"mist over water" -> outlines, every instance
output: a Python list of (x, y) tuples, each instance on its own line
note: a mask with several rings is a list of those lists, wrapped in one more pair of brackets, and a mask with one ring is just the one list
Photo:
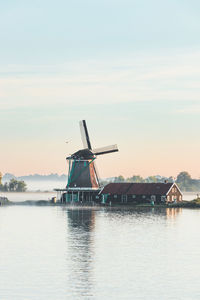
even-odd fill
[(200, 256), (200, 240), (199, 236), (200, 210), (166, 208), (164, 209), (145, 208), (127, 210), (104, 208), (95, 209), (87, 208), (83, 209), (60, 207), (37, 207), (0, 207), (0, 240), (1, 246), (0, 267), (0, 299), (7, 300), (31, 300), (102, 299), (142, 299), (146, 300), (175, 299), (187, 300), (199, 298), (199, 285), (200, 271), (198, 263)]
[[(39, 181), (35, 180), (33, 181), (29, 180), (25, 181), (25, 182), (27, 186), (27, 191), (52, 191), (56, 188), (61, 188), (61, 189), (66, 187), (67, 182), (66, 180), (64, 181), (59, 180), (57, 181), (47, 180)], [(3, 184), (4, 183), (7, 181), (3, 180)]]
[(53, 197), (57, 195), (57, 193), (53, 190), (56, 188), (61, 188), (61, 189), (66, 187), (66, 181), (28, 181), (26, 182), (27, 186), (27, 191), (25, 192), (1, 192), (0, 190), (0, 196), (2, 196), (6, 197), (11, 201), (17, 202), (21, 201), (32, 200), (49, 200)]

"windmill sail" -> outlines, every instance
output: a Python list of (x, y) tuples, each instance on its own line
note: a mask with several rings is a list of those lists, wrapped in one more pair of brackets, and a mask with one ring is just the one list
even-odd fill
[(96, 156), (109, 153), (116, 152), (118, 151), (117, 145), (113, 145), (101, 148), (96, 149), (92, 149), (87, 128), (86, 122), (87, 121), (83, 120), (79, 122), (80, 126), (81, 135), (83, 143), (84, 149), (79, 150), (67, 157), (67, 159), (69, 162), (69, 174), (67, 188), (84, 188), (99, 189), (100, 185), (98, 171), (95, 162)]
[(86, 122), (87, 121), (83, 120), (79, 122), (80, 126), (80, 128), (81, 136), (84, 148), (92, 149), (91, 146), (91, 145), (88, 132)]
[(92, 151), (94, 155), (99, 155), (106, 154), (114, 152), (117, 152), (118, 150), (116, 143), (115, 145), (112, 145), (96, 149), (93, 149)]
[(99, 172), (97, 166), (95, 162), (93, 162), (94, 170), (96, 176), (96, 180), (97, 180), (99, 187), (101, 184), (100, 183), (100, 179)]

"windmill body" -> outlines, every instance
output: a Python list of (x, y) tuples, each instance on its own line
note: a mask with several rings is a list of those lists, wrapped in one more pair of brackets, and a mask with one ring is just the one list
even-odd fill
[(94, 201), (101, 189), (99, 178), (95, 161), (99, 155), (102, 155), (118, 151), (117, 145), (113, 145), (101, 148), (96, 149), (92, 149), (87, 127), (85, 119), (80, 122), (80, 128), (83, 145), (83, 149), (79, 150), (66, 158), (69, 164), (68, 179), (66, 189), (61, 191), (65, 191), (61, 196), (61, 202), (77, 202)]
[(94, 159), (95, 158), (89, 159), (71, 159), (70, 157), (69, 162), (69, 169), (68, 182), (67, 187), (70, 188), (91, 188), (96, 189), (100, 188), (99, 181), (97, 176), (95, 172)]

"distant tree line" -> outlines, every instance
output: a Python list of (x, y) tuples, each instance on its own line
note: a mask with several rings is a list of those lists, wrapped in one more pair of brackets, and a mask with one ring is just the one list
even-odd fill
[(56, 174), (58, 173), (54, 173), (46, 175), (37, 174), (22, 176), (17, 177), (14, 175), (9, 173), (5, 173), (7, 174), (4, 174), (3, 179), (5, 181), (9, 181), (9, 180), (14, 178), (14, 179), (22, 181), (56, 181), (66, 181), (67, 179), (67, 175), (64, 174), (60, 175)]
[(25, 192), (27, 188), (26, 185), (27, 184), (23, 181), (20, 181), (13, 178), (7, 183), (7, 182), (3, 184), (1, 182), (0, 185), (0, 191), (9, 192)]
[[(144, 178), (139, 175), (134, 175), (130, 177), (126, 178), (121, 175), (118, 176), (113, 178), (109, 178), (106, 180), (101, 180), (101, 184), (104, 186), (109, 183), (112, 182), (120, 182), (151, 183), (166, 182), (164, 181), (173, 182), (175, 181), (179, 187), (182, 191), (195, 191), (193, 192), (199, 191), (200, 193), (200, 179), (193, 179), (188, 172), (184, 171), (183, 171), (181, 172), (180, 172), (175, 180), (172, 176), (168, 177), (160, 176), (161, 175), (153, 176), (149, 176), (146, 178)], [(9, 177), (10, 175), (10, 181), (3, 184), (2, 184), (0, 179), (0, 190), (1, 191), (9, 191), (22, 192), (26, 191), (27, 187), (25, 182), (19, 178), (12, 178), (11, 179), (11, 174), (6, 173), (7, 177)], [(32, 178), (40, 180), (40, 179), (44, 180), (47, 178), (56, 179), (60, 178), (65, 179), (67, 178), (65, 174), (60, 176), (56, 174), (45, 175), (41, 175), (35, 174), (37, 175), (32, 175)], [(27, 176), (30, 181), (31, 177), (31, 176)], [(0, 178), (1, 180), (2, 176), (1, 174)], [(3, 177), (4, 181), (5, 181), (4, 175)]]
[(121, 183), (123, 182), (142, 183), (153, 183), (166, 182), (164, 181), (170, 182), (174, 182), (174, 180), (182, 191), (200, 191), (200, 179), (192, 179), (189, 173), (185, 171), (181, 172), (180, 172), (175, 180), (172, 176), (168, 177), (164, 177), (159, 175), (155, 176), (150, 176), (146, 178), (144, 178), (139, 175), (134, 175), (131, 177), (125, 178), (121, 175), (113, 178), (106, 181), (101, 181), (102, 185), (105, 185), (111, 182)]

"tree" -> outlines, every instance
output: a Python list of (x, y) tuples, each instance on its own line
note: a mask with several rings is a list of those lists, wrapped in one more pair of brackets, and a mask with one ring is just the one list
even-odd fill
[(182, 173), (181, 171), (177, 177), (177, 183), (182, 183), (186, 184), (191, 181), (191, 177), (189, 173), (185, 171), (182, 171)]
[(174, 182), (174, 180), (173, 176), (170, 176), (168, 179), (169, 182), (172, 183)]
[(127, 182), (139, 183), (144, 182), (144, 180), (141, 176), (137, 175), (133, 175), (132, 177), (128, 178), (127, 177)]
[(180, 188), (181, 189), (184, 191), (198, 191), (200, 188), (200, 181), (196, 179), (192, 179), (189, 173), (185, 171), (182, 172), (181, 171), (177, 177), (177, 178), (176, 182)]
[(1, 187), (0, 188), (2, 188), (2, 190), (12, 192), (25, 192), (26, 190), (26, 183), (23, 181), (17, 180), (13, 178), (12, 178), (9, 183), (9, 184), (6, 183)]
[(114, 178), (114, 182), (118, 183), (123, 182), (125, 181), (124, 177), (121, 175), (119, 176)]
[(3, 186), (3, 190), (6, 192), (9, 190), (8, 183), (6, 182)]
[(18, 182), (17, 181), (16, 179), (12, 178), (9, 183), (9, 191), (16, 191)]
[(25, 192), (26, 190), (26, 183), (23, 181), (18, 181), (16, 191), (19, 192)]
[(156, 177), (154, 176), (151, 176), (147, 177), (145, 181), (148, 183), (157, 183), (158, 181)]

